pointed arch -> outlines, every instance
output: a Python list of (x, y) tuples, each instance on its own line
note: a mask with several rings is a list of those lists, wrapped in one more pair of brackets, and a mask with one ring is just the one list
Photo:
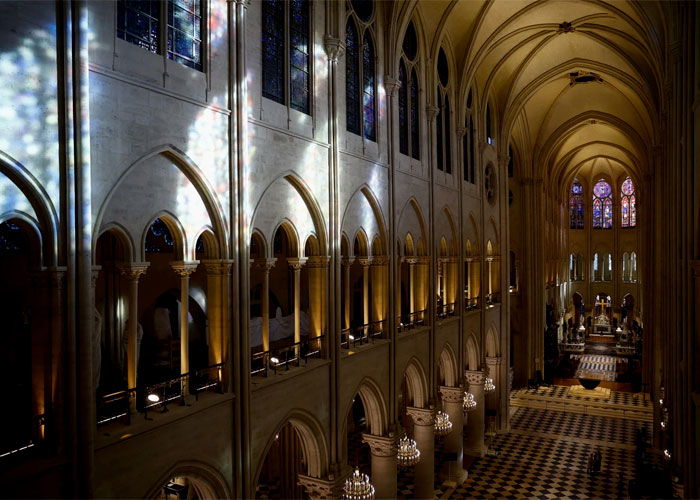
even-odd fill
[(160, 211), (151, 217), (145, 228), (143, 229), (139, 248), (137, 253), (142, 263), (146, 260), (145, 251), (146, 240), (150, 229), (156, 219), (160, 219), (167, 227), (173, 237), (175, 260), (186, 260), (188, 255), (187, 240), (186, 234), (182, 224), (175, 214), (169, 211)]
[(162, 495), (163, 487), (172, 477), (185, 477), (190, 481), (201, 500), (218, 499), (228, 499), (233, 497), (226, 480), (217, 469), (203, 462), (194, 460), (180, 461), (170, 467), (162, 474), (158, 478), (151, 487), (141, 498), (155, 499)]
[(196, 252), (196, 246), (200, 237), (202, 240), (204, 249), (207, 259), (217, 259), (221, 258), (219, 252), (219, 246), (215, 235), (211, 226), (204, 226), (195, 236), (194, 240), (195, 247), (194, 252)]
[(472, 331), (467, 340), (466, 345), (465, 359), (466, 363), (466, 370), (479, 370), (479, 361), (480, 357), (478, 343), (476, 340), (476, 334)]
[[(97, 235), (97, 239), (95, 241), (95, 246), (97, 241), (104, 233), (109, 232), (116, 237), (117, 241), (119, 241), (126, 262), (134, 262), (136, 257), (138, 254), (135, 248), (135, 246), (130, 234), (125, 228), (116, 222), (114, 222), (103, 225), (102, 231)], [(93, 252), (93, 265), (95, 265), (96, 252)]]
[(444, 385), (448, 387), (456, 387), (460, 378), (455, 353), (449, 342), (446, 342), (440, 354), (439, 362), (444, 378)]
[(288, 249), (292, 256), (297, 257), (301, 257), (300, 252), (299, 235), (297, 229), (291, 221), (285, 218), (278, 223), (272, 233), (272, 238), (269, 243), (270, 254), (267, 258), (274, 258), (274, 241), (277, 231), (282, 230), (285, 234), (290, 248)]
[(424, 368), (418, 359), (414, 356), (410, 360), (404, 372), (404, 376), (406, 381), (407, 389), (409, 393), (408, 395), (404, 395), (407, 399), (407, 401), (412, 401), (411, 406), (421, 408), (426, 407), (428, 391), (427, 390), (427, 379)]
[[(420, 233), (418, 239), (420, 240), (427, 241), (427, 234), (425, 221), (419, 204), (415, 197), (412, 197), (407, 200), (402, 209), (398, 218), (399, 223), (397, 226), (399, 234), (415, 229), (419, 229)], [(418, 228), (410, 227), (408, 219), (411, 208), (418, 221)]]
[[(373, 435), (384, 435), (388, 425), (388, 416), (387, 407), (379, 385), (375, 381), (368, 377), (364, 377), (359, 384), (357, 390), (352, 394), (358, 394), (362, 401), (364, 407), (367, 420), (369, 433)], [(345, 407), (344, 415), (348, 415), (352, 402), (352, 398)]]
[[(252, 254), (252, 249), (253, 243), (257, 246), (258, 252), (257, 258), (267, 258), (269, 257), (267, 245), (265, 236), (257, 229), (253, 229), (251, 232), (251, 245), (249, 248)], [(252, 255), (250, 256), (252, 259)]]
[[(356, 232), (353, 241), (352, 252), (353, 256), (358, 257), (358, 256), (367, 257), (369, 254), (369, 243), (367, 235), (361, 226)], [(355, 249), (357, 247), (359, 254), (357, 254)]]
[(497, 330), (494, 324), (492, 323), (487, 330), (485, 348), (485, 355), (488, 357), (496, 357), (500, 356), (500, 353)]

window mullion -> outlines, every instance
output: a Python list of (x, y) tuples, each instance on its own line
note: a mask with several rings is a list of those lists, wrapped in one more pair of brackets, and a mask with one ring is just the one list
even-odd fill
[(163, 59), (164, 68), (166, 68), (165, 73), (167, 76), (167, 70), (168, 48), (167, 44), (168, 28), (168, 0), (160, 0), (160, 14), (159, 29), (160, 41), (159, 46)]
[(284, 62), (284, 84), (285, 92), (284, 101), (287, 108), (288, 116), (291, 109), (291, 44), (290, 38), (291, 34), (290, 15), (289, 13), (290, 9), (289, 1), (284, 1), (284, 55), (285, 53)]

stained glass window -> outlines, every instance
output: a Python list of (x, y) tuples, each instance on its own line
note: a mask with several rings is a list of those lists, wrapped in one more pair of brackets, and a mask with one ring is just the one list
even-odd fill
[(160, 25), (160, 0), (144, 0), (140, 1), (117, 1), (117, 37), (121, 39), (139, 46), (154, 53), (160, 53), (159, 37)]
[(369, 22), (372, 16), (373, 12), (373, 0), (351, 0), (351, 2), (353, 9), (359, 18), (364, 22)]
[(593, 229), (608, 229), (612, 228), (612, 191), (610, 185), (602, 179), (595, 184), (593, 191)]
[(293, 0), (289, 1), (290, 35), (290, 107), (306, 114), (310, 113), (310, 86), (309, 82), (310, 62), (309, 37), (309, 2), (305, 0)]
[(442, 118), (443, 114), (442, 109), (442, 104), (441, 91), (438, 86), (437, 93), (437, 103), (438, 113), (436, 117), (436, 125), (437, 147), (437, 163), (438, 169), (442, 171), (444, 170), (443, 157), (443, 137)]
[(450, 111), (449, 96), (445, 95), (444, 116), (445, 144), (445, 171), (448, 175), (452, 173), (451, 141)]
[(410, 93), (410, 116), (411, 138), (411, 143), (412, 157), (417, 160), (420, 160), (420, 141), (419, 126), (420, 122), (419, 115), (419, 83), (415, 69), (411, 70)]
[(148, 253), (169, 253), (174, 251), (174, 243), (172, 235), (168, 227), (161, 219), (156, 218), (150, 227), (146, 236), (145, 247), (145, 251)]
[(6, 221), (0, 224), (0, 252), (20, 252), (28, 250), (28, 243), (19, 225), (16, 224), (10, 221)]
[(582, 192), (583, 194), (583, 188), (580, 182), (576, 178), (572, 185), (570, 196), (570, 229), (584, 229), (584, 209)]
[(469, 165), (470, 173), (470, 182), (474, 184), (476, 183), (475, 176), (475, 133), (473, 121), (472, 117), (470, 115), (469, 122), (469, 132), (470, 140), (469, 138), (470, 161)]
[(347, 130), (356, 134), (360, 134), (359, 93), (360, 92), (359, 73), (359, 43), (356, 26), (353, 20), (349, 18), (346, 29), (346, 120)]
[(408, 103), (408, 84), (405, 65), (401, 59), (399, 70), (399, 79), (401, 84), (399, 90), (399, 134), (400, 152), (405, 155), (409, 155), (408, 151), (409, 147), (408, 142), (409, 135), (408, 130), (409, 126), (407, 113)]
[(493, 144), (492, 136), (491, 113), (490, 106), (491, 105), (487, 104), (486, 111), (486, 131), (487, 143), (489, 144)]
[(624, 228), (632, 228), (636, 227), (636, 206), (635, 189), (631, 178), (627, 177), (622, 185), (621, 205), (622, 209), (621, 216), (621, 226)]
[(201, 51), (202, 43), (202, 10), (201, 0), (168, 0), (167, 52), (168, 58), (197, 70), (202, 70), (202, 55)]
[(281, 104), (285, 103), (284, 53), (284, 33), (284, 12), (285, 4), (284, 0), (265, 0), (262, 5), (262, 20), (263, 24), (262, 35), (262, 50), (263, 54), (262, 67), (262, 90), (263, 96)]
[(402, 47), (404, 53), (410, 62), (416, 60), (417, 50), (417, 38), (414, 26), (412, 22), (410, 22), (407, 28)]
[(363, 114), (364, 136), (367, 140), (376, 141), (375, 116), (375, 60), (373, 43), (369, 30), (366, 29), (363, 42)]
[(463, 165), (463, 177), (465, 182), (470, 182), (469, 173), (469, 135), (469, 113), (467, 112), (465, 119), (465, 132), (462, 139)]

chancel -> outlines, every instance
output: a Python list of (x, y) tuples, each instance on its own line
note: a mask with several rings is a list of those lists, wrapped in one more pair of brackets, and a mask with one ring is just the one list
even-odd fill
[(700, 498), (700, 111), (700, 2), (615, 0), (238, 0), (2, 0), (0, 10), (0, 373), (5, 387), (0, 423), (0, 492), (6, 498), (348, 499), (445, 498)]

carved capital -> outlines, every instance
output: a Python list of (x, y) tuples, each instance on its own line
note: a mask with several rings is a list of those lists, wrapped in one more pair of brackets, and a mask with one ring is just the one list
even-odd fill
[(485, 375), (483, 371), (479, 370), (465, 370), (465, 377), (471, 388), (473, 386), (483, 386)]
[(277, 260), (276, 258), (268, 259), (255, 259), (252, 264), (256, 267), (255, 268), (263, 271), (267, 273), (274, 267)]
[(389, 96), (394, 96), (398, 90), (403, 85), (399, 79), (386, 75), (384, 79), (384, 84), (386, 91)]
[(383, 266), (387, 265), (389, 261), (389, 257), (384, 255), (377, 255), (372, 258), (371, 266)]
[(121, 275), (130, 280), (138, 280), (141, 275), (145, 274), (150, 264), (148, 261), (143, 263), (137, 263), (123, 264), (118, 266)]
[(431, 105), (427, 105), (426, 108), (426, 115), (428, 119), (429, 123), (435, 121), (439, 111), (439, 107)]
[(92, 266), (91, 277), (91, 284), (93, 289), (97, 288), (96, 287), (97, 281), (99, 274), (102, 268), (102, 266)]
[(416, 257), (404, 257), (404, 262), (410, 265), (414, 265), (418, 263), (419, 261), (420, 260)]
[(354, 257), (343, 257), (341, 260), (341, 265), (344, 267), (349, 267), (354, 263), (355, 259)]
[(460, 126), (458, 128), (457, 126), (456, 133), (458, 138), (462, 138), (464, 137), (468, 130), (467, 128)]
[(323, 269), (327, 268), (330, 262), (330, 258), (325, 256), (313, 256), (308, 258), (306, 264), (308, 268)]
[(415, 425), (428, 426), (434, 425), (434, 420), (436, 412), (434, 408), (425, 408), (408, 407), (406, 410), (407, 415), (411, 416)]
[(343, 488), (345, 480), (352, 472), (351, 468), (347, 467), (338, 477), (334, 477), (330, 474), (327, 480), (299, 474), (297, 477), (299, 485), (305, 488), (310, 500), (331, 500), (343, 497)]
[(499, 165), (504, 168), (507, 167), (508, 164), (510, 160), (510, 156), (506, 154), (499, 154), (498, 157)]
[(457, 403), (461, 404), (464, 399), (464, 391), (462, 387), (453, 387), (441, 386), (439, 389), (442, 396), (442, 400), (446, 402), (453, 403)]
[(326, 35), (324, 39), (324, 48), (327, 55), (329, 61), (336, 63), (343, 56), (345, 52), (345, 43), (338, 38), (333, 37)]
[(487, 355), (486, 359), (486, 363), (489, 367), (494, 366), (500, 366), (502, 362), (502, 357), (488, 357)]
[(306, 264), (307, 260), (307, 258), (287, 258), (287, 263), (290, 267), (296, 271), (301, 270), (302, 267)]
[(373, 259), (370, 257), (360, 257), (362, 258), (358, 258), (358, 260), (361, 266), (364, 267), (369, 267), (371, 264)]
[(182, 278), (187, 277), (191, 274), (196, 271), (199, 261), (174, 261), (170, 263), (171, 268)]
[(369, 444), (372, 455), (380, 457), (391, 457), (397, 455), (397, 448), (398, 440), (397, 436), (379, 436), (362, 433), (363, 442)]
[(210, 260), (202, 260), (201, 262), (204, 266), (208, 275), (229, 275), (231, 271), (234, 261), (232, 260), (208, 259)]

